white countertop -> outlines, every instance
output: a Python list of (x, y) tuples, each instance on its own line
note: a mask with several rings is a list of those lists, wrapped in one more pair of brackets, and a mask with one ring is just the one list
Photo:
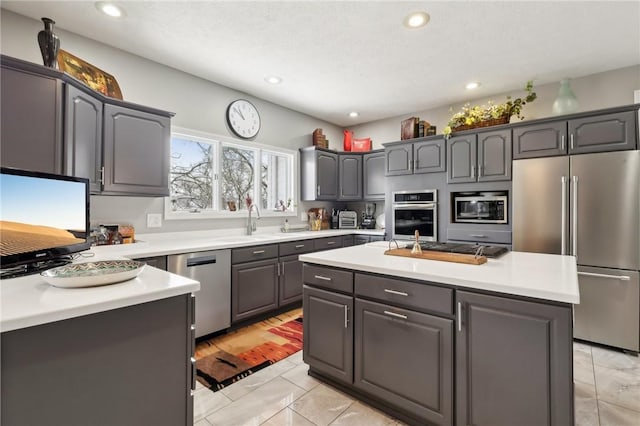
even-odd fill
[(579, 294), (576, 262), (575, 257), (567, 256), (520, 252), (510, 252), (496, 259), (488, 259), (487, 263), (480, 265), (473, 265), (384, 255), (384, 251), (388, 248), (388, 243), (380, 242), (301, 255), (300, 261), (329, 266), (452, 285), (463, 288), (483, 290), (560, 302), (576, 304), (580, 301)]
[[(201, 285), (196, 281), (146, 266), (142, 273), (132, 280), (110, 285), (95, 287), (67, 289), (50, 286), (37, 274), (19, 278), (0, 280), (0, 331), (4, 332), (152, 301), (187, 293), (198, 291)], [(221, 231), (202, 231), (148, 234), (136, 236), (143, 242), (123, 245), (94, 247), (89, 251), (96, 257), (83, 258), (77, 262), (146, 257), (239, 247), (352, 234), (384, 235), (384, 230), (340, 230), (281, 233), (266, 229), (251, 236), (241, 235), (238, 229)]]

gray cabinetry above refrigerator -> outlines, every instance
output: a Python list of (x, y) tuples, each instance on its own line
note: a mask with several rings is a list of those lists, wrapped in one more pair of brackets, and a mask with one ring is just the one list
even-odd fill
[(621, 150), (634, 150), (637, 145), (637, 128), (636, 119), (637, 111), (635, 110), (619, 111), (603, 114), (580, 116), (574, 118), (513, 127), (514, 152), (512, 158), (517, 159), (575, 154), (616, 151)]

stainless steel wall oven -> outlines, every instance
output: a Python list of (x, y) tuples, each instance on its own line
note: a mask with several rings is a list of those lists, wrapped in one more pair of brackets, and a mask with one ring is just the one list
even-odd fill
[(392, 216), (392, 238), (397, 239), (413, 239), (416, 229), (419, 233), (421, 241), (437, 241), (437, 190), (417, 190), (413, 191), (397, 191), (393, 193)]

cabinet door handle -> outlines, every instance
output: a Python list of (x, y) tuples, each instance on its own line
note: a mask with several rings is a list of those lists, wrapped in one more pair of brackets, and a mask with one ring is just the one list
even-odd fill
[(298, 249), (303, 248), (306, 246), (303, 244), (298, 244), (300, 245), (296, 245), (295, 248)]
[(458, 309), (457, 310), (457, 319), (458, 331), (461, 332), (462, 330), (462, 304), (463, 303), (459, 302), (457, 304)]
[(254, 253), (252, 254), (261, 254), (265, 253), (265, 250), (257, 250), (252, 252)]
[(483, 175), (484, 167), (486, 166), (482, 165), (480, 166), (478, 166), (478, 177), (482, 177)]
[(583, 272), (578, 272), (578, 275), (585, 276), (596, 277), (600, 278), (615, 279), (622, 281), (630, 281), (630, 276), (623, 275), (619, 276), (606, 274), (593, 273)]
[(389, 289), (384, 289), (384, 292), (396, 295), (405, 296), (405, 297), (410, 295), (409, 294), (405, 292), (398, 291)]
[(320, 185), (317, 185), (317, 196), (320, 196)]
[(333, 241), (329, 241), (328, 243), (327, 241), (327, 245), (333, 245), (337, 242)]
[(560, 150), (563, 151), (564, 151), (565, 147), (565, 136), (563, 135), (561, 135)]
[(345, 329), (348, 328), (348, 306), (346, 305), (344, 305), (344, 327)]
[(283, 277), (285, 274), (285, 263), (283, 262), (281, 263), (282, 267), (282, 270), (281, 271)]
[(574, 148), (574, 135), (572, 132), (570, 135), (570, 149), (573, 150)]
[(389, 311), (383, 311), (385, 315), (391, 316), (396, 318), (405, 319), (406, 321), (407, 317), (408, 316), (404, 315)]
[(280, 263), (277, 263), (277, 276), (279, 277), (281, 275), (280, 270)]
[(314, 278), (325, 281), (332, 281), (332, 278), (319, 275), (314, 275)]
[(474, 178), (475, 178), (475, 166), (471, 166), (471, 177)]
[(105, 168), (103, 165), (100, 169), (100, 181), (101, 185), (104, 185), (105, 183)]
[(470, 237), (479, 238), (487, 238), (487, 236), (482, 234), (469, 234)]

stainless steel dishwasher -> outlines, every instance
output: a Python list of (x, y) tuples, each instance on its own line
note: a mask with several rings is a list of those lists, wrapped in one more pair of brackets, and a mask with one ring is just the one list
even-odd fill
[(231, 250), (217, 250), (173, 255), (168, 255), (167, 270), (173, 273), (199, 281), (201, 286), (200, 291), (195, 293), (196, 301), (196, 324), (195, 336), (200, 337), (229, 327), (231, 315)]

